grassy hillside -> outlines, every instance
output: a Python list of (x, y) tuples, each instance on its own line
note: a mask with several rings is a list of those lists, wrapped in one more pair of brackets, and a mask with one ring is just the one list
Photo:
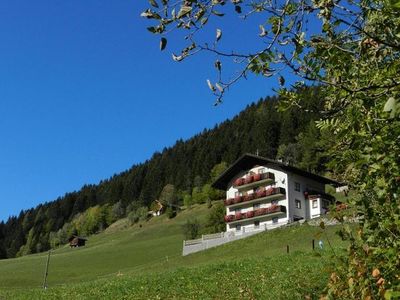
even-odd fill
[[(293, 296), (319, 290), (324, 286), (328, 273), (323, 266), (327, 266), (327, 250), (320, 256), (311, 252), (311, 241), (321, 229), (305, 225), (282, 229), (278, 229), (185, 257), (181, 257), (182, 239), (181, 226), (189, 218), (205, 218), (208, 209), (204, 204), (182, 212), (174, 219), (170, 220), (163, 216), (125, 229), (123, 220), (103, 233), (90, 237), (86, 247), (75, 249), (64, 247), (53, 251), (50, 263), (48, 282), (49, 288), (46, 292), (40, 289), (46, 261), (46, 253), (0, 261), (0, 299), (27, 298), (40, 298), (47, 296), (54, 299), (66, 296), (71, 293), (79, 298), (97, 297), (115, 299), (126, 297), (131, 298), (154, 298), (158, 295), (162, 298), (216, 298), (226, 293), (233, 297), (243, 295), (251, 298), (272, 289), (272, 282), (279, 282), (274, 292), (277, 296), (285, 290)], [(329, 227), (321, 237), (327, 245), (327, 237), (335, 247), (344, 246), (334, 233), (335, 228)], [(290, 245), (290, 255), (286, 254), (286, 245)]]

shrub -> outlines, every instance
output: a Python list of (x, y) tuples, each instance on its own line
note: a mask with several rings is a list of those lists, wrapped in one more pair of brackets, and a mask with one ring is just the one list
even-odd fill
[(143, 221), (147, 220), (148, 216), (148, 208), (146, 207), (140, 207), (135, 211), (133, 211), (129, 213), (128, 218), (131, 224), (137, 223), (139, 221)]
[(215, 204), (214, 205), (210, 211), (210, 213), (208, 214), (204, 232), (207, 233), (215, 233), (220, 232), (225, 230), (226, 226), (224, 221), (225, 209), (224, 205), (223, 205), (222, 201), (220, 201)]
[(166, 213), (169, 219), (171, 219), (175, 217), (177, 213), (176, 214), (176, 210), (171, 207), (169, 207), (166, 209)]
[(199, 236), (200, 230), (200, 226), (201, 228), (199, 221), (196, 219), (192, 220), (187, 220), (185, 224), (181, 226), (183, 227), (182, 228), (185, 239), (194, 239)]

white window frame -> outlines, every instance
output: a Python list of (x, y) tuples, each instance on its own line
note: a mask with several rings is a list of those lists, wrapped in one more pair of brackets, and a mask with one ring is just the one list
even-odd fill
[(312, 200), (312, 208), (318, 208), (318, 200)]
[(295, 199), (295, 206), (297, 209), (301, 209), (301, 200), (297, 199)]

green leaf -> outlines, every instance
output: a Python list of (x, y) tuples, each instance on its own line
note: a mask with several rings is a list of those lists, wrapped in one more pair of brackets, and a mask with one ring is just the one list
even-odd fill
[(182, 6), (177, 16), (177, 18), (181, 18), (187, 15), (192, 11), (192, 7), (188, 6)]
[(400, 291), (387, 290), (384, 295), (385, 300), (390, 300), (399, 299), (400, 297)]
[(209, 79), (207, 79), (207, 83), (209, 88), (210, 88), (211, 91), (215, 92), (216, 90), (216, 89), (212, 84)]
[(214, 65), (218, 71), (221, 71), (221, 62), (218, 60), (216, 60), (214, 64)]
[(167, 39), (163, 37), (160, 39), (160, 49), (162, 52), (165, 48), (167, 44)]
[(400, 0), (389, 0), (391, 7), (397, 10), (400, 9)]
[(208, 20), (207, 16), (206, 18), (202, 18), (200, 22), (202, 24), (200, 25), (205, 25), (208, 21)]
[(221, 13), (217, 11), (213, 10), (210, 12), (215, 15), (220, 17), (224, 16), (224, 13)]
[(147, 27), (147, 30), (153, 33), (156, 33), (156, 28), (154, 27)]
[(259, 25), (259, 26), (261, 33), (258, 35), (261, 37), (263, 37), (267, 35), (267, 31), (265, 29), (263, 25)]
[(383, 111), (388, 112), (396, 108), (395, 107), (396, 102), (394, 98), (392, 97), (390, 97), (385, 104), (384, 107)]
[(279, 82), (280, 86), (283, 86), (285, 84), (285, 80), (283, 76), (279, 76)]
[(148, 19), (156, 19), (160, 20), (161, 18), (162, 17), (158, 14), (154, 12), (149, 9), (147, 9), (147, 10), (141, 13), (140, 16), (143, 17), (147, 18)]
[(172, 54), (172, 56), (173, 60), (179, 62), (183, 60), (184, 58), (184, 56), (182, 55), (178, 56), (174, 54)]
[(222, 36), (222, 32), (221, 29), (217, 29), (216, 32), (216, 41), (219, 41)]
[(220, 92), (223, 92), (223, 90), (222, 86), (218, 83), (215, 84), (217, 88)]
[(155, 0), (149, 0), (149, 2), (153, 7), (158, 8), (159, 8), (159, 6)]

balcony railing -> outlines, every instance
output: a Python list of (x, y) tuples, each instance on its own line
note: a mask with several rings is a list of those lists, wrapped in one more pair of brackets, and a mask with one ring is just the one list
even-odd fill
[(281, 205), (273, 205), (267, 208), (261, 208), (256, 210), (250, 211), (243, 213), (238, 212), (233, 215), (228, 215), (224, 216), (224, 218), (225, 222), (230, 223), (239, 221), (252, 219), (265, 216), (268, 215), (274, 215), (284, 213), (286, 212), (286, 207)]
[(241, 203), (249, 203), (260, 202), (266, 200), (272, 200), (278, 198), (276, 197), (284, 196), (286, 192), (285, 193), (285, 189), (280, 187), (274, 188), (270, 187), (272, 188), (264, 189), (260, 190), (251, 194), (246, 195), (242, 196), (239, 195), (234, 198), (229, 198), (225, 200), (224, 201), (225, 206), (241, 206), (240, 202)]
[(334, 200), (335, 202), (335, 197), (329, 194), (327, 194), (323, 192), (311, 190), (306, 190), (304, 193), (305, 198), (310, 200), (314, 198), (322, 198), (333, 202)]
[(275, 178), (274, 173), (268, 172), (269, 173), (255, 174), (250, 174), (243, 178), (243, 177), (239, 178), (234, 181), (233, 187), (237, 188), (239, 190), (243, 190), (251, 188), (255, 186), (260, 185), (266, 183), (274, 182)]

